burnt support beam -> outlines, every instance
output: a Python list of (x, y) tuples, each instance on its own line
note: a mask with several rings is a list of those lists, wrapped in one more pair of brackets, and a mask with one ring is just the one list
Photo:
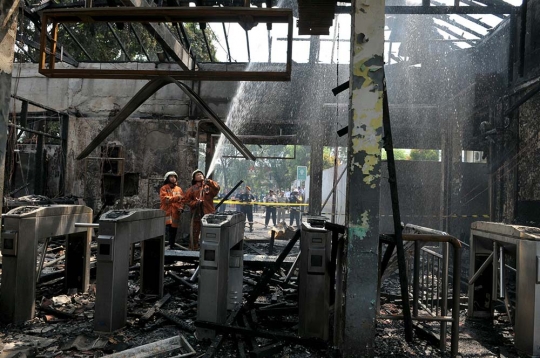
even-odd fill
[[(438, 17), (440, 19), (446, 23), (459, 29), (469, 33), (479, 38), (479, 40), (486, 36), (468, 27), (463, 25), (452, 19), (451, 19), (449, 15), (442, 15)], [(462, 38), (462, 36), (459, 37)]]
[[(44, 189), (43, 185), (44, 179), (44, 169), (43, 171), (44, 163), (44, 148), (45, 136), (38, 133), (37, 138), (37, 143), (35, 157), (35, 169), (34, 194), (39, 195), (43, 195)], [(44, 121), (40, 121), (37, 131), (43, 132), (44, 128)]]
[(427, 7), (421, 6), (386, 6), (386, 14), (462, 14), (491, 14), (495, 15), (510, 14), (517, 11), (519, 8), (511, 5), (504, 5), (496, 6), (492, 5), (488, 6), (480, 6), (477, 5), (473, 6), (464, 6), (460, 7), (450, 6), (431, 6)]
[(249, 35), (247, 30), (245, 30), (246, 39), (247, 53), (248, 58), (248, 62), (251, 62), (250, 52), (250, 48)]
[(59, 191), (59, 193), (61, 196), (66, 194), (66, 186), (67, 164), (68, 137), (69, 129), (69, 114), (63, 114), (61, 118), (61, 157), (62, 159), (60, 165)]
[(413, 338), (412, 331), (412, 320), (409, 302), (407, 272), (407, 265), (405, 259), (405, 253), (403, 243), (397, 184), (397, 177), (393, 147), (393, 142), (387, 93), (386, 88), (386, 79), (383, 77), (383, 117), (384, 139), (384, 145), (387, 155), (387, 163), (389, 175), (389, 183), (391, 194), (392, 208), (395, 236), (395, 245), (397, 249), (397, 256), (399, 271), (399, 277), (403, 310), (405, 334), (405, 338), (407, 342), (412, 342)]
[(20, 120), (19, 122), (22, 127), (26, 127), (27, 126), (28, 108), (28, 101), (22, 101), (21, 105)]
[(434, 23), (433, 26), (447, 33), (452, 36), (456, 37), (459, 40), (463, 40), (467, 42), (468, 43), (476, 43), (476, 41), (464, 38), (462, 35), (454, 31), (448, 27), (446, 26)]
[(188, 50), (192, 56), (194, 56), (193, 55), (190, 49), (191, 49), (191, 47), (190, 42), (184, 27), (183, 23), (179, 23), (179, 28), (182, 35), (182, 38), (185, 46)]
[(77, 45), (84, 53), (88, 58), (91, 61), (93, 61), (93, 59), (86, 49), (78, 40), (68, 26), (64, 24), (62, 24), (62, 26), (67, 33)]
[(227, 53), (228, 62), (230, 62), (232, 61), (229, 44), (228, 37), (228, 35), (226, 31), (225, 24), (226, 23), (222, 23), (225, 40), (226, 43)]
[[(168, 27), (163, 23), (157, 23), (151, 22), (142, 25), (147, 29), (151, 35), (155, 37), (158, 42), (167, 53), (182, 69), (186, 71), (198, 69), (194, 59), (189, 52), (174, 36)], [(145, 0), (120, 0), (125, 7), (150, 7), (150, 4)]]
[(120, 46), (122, 51), (128, 60), (129, 61), (131, 61), (131, 59), (129, 55), (125, 46), (112, 26), (108, 21), (107, 24), (107, 25), (109, 29)]
[(357, 356), (368, 357), (374, 355), (374, 349), (378, 280), (379, 223), (378, 218), (380, 195), (382, 126), (383, 118), (383, 84), (385, 11), (384, 2), (370, 2), (368, 6), (363, 0), (353, 0), (351, 46), (352, 50), (350, 68), (351, 82), (348, 145), (348, 161), (346, 219), (347, 232), (345, 302), (343, 343), (342, 350), (344, 356)]
[(525, 66), (526, 39), (527, 29), (527, 18), (528, 0), (523, 0), (522, 2), (520, 16), (520, 24), (519, 47), (519, 55), (518, 60), (519, 58), (518, 69), (518, 75), (523, 78)]
[(129, 26), (135, 37), (138, 43), (141, 47), (145, 55), (145, 56), (150, 63), (151, 59), (146, 49), (143, 44), (141, 39), (135, 28), (134, 24), (130, 24), (130, 26)]
[[(79, 63), (64, 50), (63, 52), (59, 49), (63, 46), (58, 44), (57, 49), (54, 54), (57, 60), (60, 60), (73, 66), (78, 68)], [(17, 41), (18, 41), (30, 47), (35, 49), (40, 50), (40, 44), (20, 34), (17, 34)], [(49, 55), (51, 55), (51, 51), (47, 51)]]
[(320, 215), (322, 208), (322, 183), (323, 161), (323, 152), (324, 146), (323, 146), (321, 133), (324, 133), (325, 129), (322, 119), (318, 119), (309, 127), (311, 128), (310, 139), (311, 144), (310, 159), (310, 176), (309, 199), (309, 212), (313, 215)]

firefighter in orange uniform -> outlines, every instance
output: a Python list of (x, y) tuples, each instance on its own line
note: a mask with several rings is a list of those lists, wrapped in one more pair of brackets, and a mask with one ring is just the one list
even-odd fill
[(184, 194), (182, 189), (177, 184), (178, 174), (173, 171), (168, 171), (164, 177), (164, 184), (160, 189), (160, 209), (164, 211), (166, 215), (166, 233), (168, 238), (170, 249), (174, 249), (175, 240), (177, 233), (181, 210), (183, 212), (183, 204)]
[(190, 207), (192, 214), (190, 242), (190, 250), (199, 250), (199, 240), (201, 229), (201, 218), (206, 214), (210, 214), (215, 212), (213, 200), (217, 195), (219, 193), (220, 187), (217, 182), (210, 179), (205, 179), (203, 171), (197, 169), (192, 174), (192, 185), (186, 192), (185, 201)]

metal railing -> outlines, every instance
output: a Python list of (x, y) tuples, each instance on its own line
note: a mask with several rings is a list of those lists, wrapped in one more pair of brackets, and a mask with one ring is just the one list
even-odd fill
[[(412, 289), (412, 319), (417, 321), (440, 322), (440, 349), (444, 352), (446, 348), (447, 322), (452, 323), (451, 336), (451, 356), (456, 357), (458, 353), (459, 337), (460, 291), (461, 249), (461, 242), (456, 238), (445, 233), (427, 228), (414, 227), (414, 230), (405, 230), (403, 234), (403, 240), (413, 242), (414, 250), (409, 275), (413, 282), (408, 284)], [(450, 244), (453, 248), (452, 293), (453, 299), (452, 303), (451, 316), (448, 316), (448, 302), (449, 292), (448, 287), (449, 267), (448, 262)], [(437, 243), (442, 244), (442, 255), (426, 247), (420, 246), (426, 243)], [(403, 315), (378, 315), (384, 319), (403, 320)], [(381, 241), (391, 242), (395, 235), (382, 235)], [(427, 314), (420, 315), (419, 310), (427, 311)], [(416, 233), (405, 233), (412, 231)]]

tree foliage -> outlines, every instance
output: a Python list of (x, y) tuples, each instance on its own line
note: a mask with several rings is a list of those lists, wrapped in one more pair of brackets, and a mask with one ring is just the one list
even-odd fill
[[(58, 41), (63, 47), (64, 52), (76, 60), (82, 62), (122, 62), (126, 61), (145, 62), (159, 62), (158, 53), (164, 53), (163, 49), (154, 36), (140, 23), (111, 23), (111, 28), (105, 23), (78, 23), (76, 24), (63, 24), (59, 26)], [(184, 27), (191, 51), (198, 61), (206, 62), (211, 60), (204, 39), (202, 32), (197, 23), (186, 23)], [(34, 23), (25, 17), (19, 24), (19, 32), (26, 38), (39, 43), (39, 32)], [(26, 48), (16, 50), (18, 61), (37, 61), (38, 51), (28, 46), (23, 46)], [(212, 31), (206, 30), (207, 37), (212, 58), (215, 59), (216, 49), (214, 43), (217, 39)], [(165, 24), (177, 40), (183, 44), (180, 27), (171, 23)], [(114, 31), (125, 49), (125, 53), (113, 33), (113, 32)], [(165, 62), (173, 62), (172, 58), (165, 56)]]
[[(408, 149), (394, 149), (394, 159), (397, 160), (410, 160), (409, 151)], [(381, 160), (387, 160), (387, 154), (386, 150), (383, 149), (381, 155)]]
[(429, 150), (415, 149), (411, 149), (410, 154), (410, 158), (411, 160), (420, 161), (439, 161), (439, 151), (437, 150)]

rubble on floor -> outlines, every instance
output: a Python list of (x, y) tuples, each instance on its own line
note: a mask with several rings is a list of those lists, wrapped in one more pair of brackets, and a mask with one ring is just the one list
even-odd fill
[[(63, 290), (64, 249), (62, 241), (53, 241), (48, 246), (44, 266), (36, 289), (36, 318), (20, 326), (0, 324), (0, 358), (25, 357), (99, 357), (108, 355), (137, 357), (147, 349), (163, 349), (153, 356), (197, 357), (204, 355), (212, 345), (211, 341), (198, 341), (195, 336), (195, 325), (197, 305), (197, 283), (190, 280), (196, 268), (196, 260), (168, 262), (165, 267), (165, 296), (161, 298), (142, 294), (139, 285), (139, 267), (137, 263), (130, 267), (129, 279), (127, 324), (124, 328), (110, 334), (98, 334), (93, 331), (93, 323), (95, 300), (95, 265), (92, 269), (93, 279), (89, 292), (66, 294)], [(298, 314), (298, 294), (296, 277), (288, 272), (298, 252), (298, 244), (292, 249), (282, 267), (271, 276), (268, 284), (254, 302), (250, 310), (243, 312), (238, 321), (242, 323), (224, 342), (214, 356), (219, 357), (338, 357), (336, 350), (315, 340), (302, 340), (297, 336)], [(513, 331), (504, 316), (500, 315), (493, 326), (489, 321), (466, 319), (466, 311), (462, 310), (459, 353), (463, 357), (519, 357), (513, 345)], [(435, 341), (430, 338), (429, 327), (415, 330), (415, 340), (410, 344), (405, 342), (402, 322), (378, 319), (374, 344), (376, 357), (443, 357)], [(391, 276), (383, 285), (381, 313), (400, 313), (397, 278)], [(267, 257), (271, 247), (267, 229), (246, 241), (245, 253)], [(244, 266), (244, 298), (248, 297), (261, 278), (266, 264)], [(279, 254), (287, 244), (290, 234), (282, 229), (273, 244), (274, 255)]]

